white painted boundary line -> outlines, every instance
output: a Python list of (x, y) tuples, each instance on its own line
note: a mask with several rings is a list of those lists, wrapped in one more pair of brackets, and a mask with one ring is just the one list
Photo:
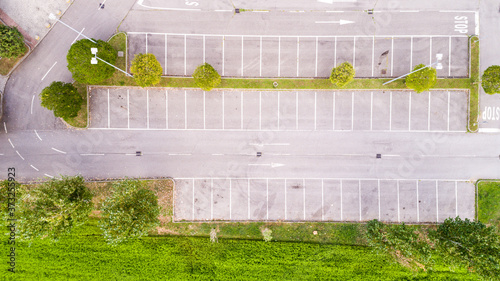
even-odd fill
[(225, 125), (225, 93), (223, 90), (222, 95), (222, 128), (224, 131)]
[(41, 79), (42, 82), (44, 79), (52, 69), (57, 63), (57, 61), (55, 62), (54, 63), (49, 69), (46, 73)]
[(244, 121), (243, 123), (244, 115), (244, 104), (243, 91), (241, 91), (240, 94), (240, 99), (241, 105), (240, 103), (241, 111), (240, 109), (241, 113), (241, 128), (243, 131), (243, 125)]
[(263, 129), (262, 128), (262, 93), (263, 92), (259, 91), (259, 130)]
[(151, 128), (150, 127), (149, 122), (150, 124), (149, 108), (149, 90), (147, 90), (147, 100), (146, 104), (147, 108), (147, 129)]
[(297, 37), (297, 56), (296, 61), (297, 63), (296, 76), (299, 77), (299, 63), (300, 59), (299, 58), (299, 49), (300, 51), (299, 43), (300, 45), (299, 41), (300, 41), (299, 37)]
[(392, 92), (390, 92), (390, 99), (389, 108), (390, 106), (389, 111), (389, 131), (392, 131)]
[(187, 129), (187, 92), (185, 89), (184, 93), (185, 103), (184, 109), (185, 111), (184, 110), (185, 124), (185, 129)]
[(373, 92), (371, 92), (371, 99), (370, 114), (370, 130), (373, 130)]
[(336, 105), (336, 92), (333, 92), (333, 103), (332, 107), (333, 111), (332, 116), (333, 121), (332, 124), (332, 130), (335, 130), (335, 121)]
[(20, 158), (24, 161), (25, 160), (23, 156), (16, 150), (16, 152)]
[(305, 201), (306, 195), (306, 188), (305, 179), (303, 179), (303, 219), (306, 220), (306, 199)]
[(393, 64), (394, 58), (393, 60), (394, 56), (394, 37), (390, 37), (392, 38), (391, 43), (391, 78), (393, 75)]
[(37, 131), (38, 130), (34, 130), (35, 133), (37, 137), (41, 142), (42, 140), (42, 139), (39, 135)]
[(259, 75), (261, 78), (262, 74), (262, 36), (260, 36), (260, 54), (259, 69)]
[(206, 50), (205, 52), (206, 48), (205, 39), (205, 35), (203, 35), (203, 63), (204, 65), (206, 61), (205, 57), (206, 57), (205, 53), (206, 55)]
[(342, 188), (343, 190), (342, 180), (340, 180), (340, 220), (343, 220), (343, 199)]
[(436, 222), (439, 222), (439, 205), (438, 188), (438, 182), (436, 179), (435, 183), (436, 201)]
[(430, 124), (431, 108), (431, 93), (429, 90), (428, 95), (428, 131), (430, 131)]
[(211, 183), (210, 194), (211, 195), (210, 206), (211, 213), (210, 216), (210, 220), (213, 220), (213, 201), (214, 203), (213, 196), (213, 179), (211, 179)]
[(378, 219), (380, 222), (381, 218), (381, 200), (380, 183), (380, 179), (377, 181), (378, 185)]
[(229, 205), (230, 221), (232, 218), (232, 181), (233, 180), (229, 179), (229, 199), (230, 203)]
[(48, 174), (43, 174), (46, 176), (51, 178), (55, 178), (54, 177)]
[(266, 179), (266, 220), (269, 220), (269, 179)]
[(53, 147), (51, 149), (62, 154), (68, 154), (66, 152), (59, 150)]
[(110, 99), (109, 88), (107, 91), (107, 104), (108, 114), (108, 118), (107, 122), (108, 124), (108, 128), (110, 128)]
[(356, 59), (355, 55), (356, 41), (356, 36), (354, 36), (353, 39), (353, 65), (352, 63), (354, 70), (355, 68), (355, 57)]
[(4, 128), (6, 135), (8, 133), (7, 129), (6, 124), (7, 123), (3, 122)]
[(351, 131), (355, 130), (354, 129), (354, 92), (351, 92), (351, 95), (352, 99), (351, 97), (352, 102), (351, 111), (352, 115), (351, 113)]
[(285, 193), (284, 199), (285, 197), (284, 203), (285, 207), (285, 211), (284, 214), (285, 212), (284, 218), (285, 216), (285, 220), (287, 220), (287, 179), (285, 179), (285, 182), (284, 187), (285, 191), (284, 195)]
[(31, 105), (30, 114), (33, 114), (33, 107), (35, 95), (32, 96)]
[(279, 36), (278, 39), (279, 39), (278, 44), (278, 77), (280, 77), (280, 64), (281, 60), (280, 59), (281, 55), (280, 57), (281, 49), (281, 36)]
[(408, 126), (408, 131), (411, 131), (411, 106), (412, 96), (412, 92), (410, 92), (409, 99), (409, 107), (408, 122), (409, 128)]
[(458, 215), (458, 194), (457, 181), (455, 181), (455, 217), (459, 216)]
[(448, 100), (447, 111), (447, 131), (451, 130), (450, 129), (450, 93), (451, 92), (447, 91)]
[(223, 34), (222, 39), (222, 76), (226, 75), (225, 74), (224, 68), (225, 64), (224, 65), (225, 55), (225, 37)]
[(203, 128), (206, 129), (206, 93), (207, 92), (203, 91)]
[(296, 90), (295, 94), (296, 100), (296, 130), (298, 130), (298, 121), (299, 123), (298, 119), (299, 120), (298, 114), (299, 116), (299, 106), (298, 97), (298, 93)]
[(39, 171), (39, 169), (34, 166), (30, 164), (30, 165), (34, 170)]
[(168, 110), (168, 90), (166, 90), (165, 95), (165, 100), (166, 116), (166, 121), (165, 126), (166, 124), (166, 129), (168, 129), (169, 128), (168, 123), (169, 119), (168, 114), (169, 113)]
[[(127, 89), (127, 128), (130, 129), (130, 110), (129, 93), (129, 89)], [(168, 127), (167, 128), (168, 130)]]
[[(216, 34), (198, 33), (194, 33), (190, 34), (184, 33), (147, 32), (148, 34), (158, 35), (162, 35), (166, 34), (172, 36), (182, 36), (186, 35), (195, 36), (216, 36), (239, 37), (243, 36), (252, 37), (257, 37), (261, 36), (264, 38), (274, 38), (278, 37), (287, 38), (294, 38), (298, 37), (307, 38), (316, 38), (314, 37), (323, 38), (332, 38), (336, 37), (345, 38), (353, 38), (353, 35), (334, 35), (336, 36), (328, 35), (275, 35), (245, 34)], [(431, 34), (409, 35), (399, 35), (395, 36), (391, 34), (382, 34), (378, 35), (356, 35), (355, 37), (362, 38), (371, 38), (374, 36), (377, 38), (389, 38), (393, 36), (399, 38), (408, 38), (412, 37), (419, 38), (427, 38), (431, 36), (436, 37), (454, 37), (468, 38), (468, 35), (458, 34), (451, 34), (453, 35), (445, 34), (437, 34), (429, 35)], [(126, 32), (129, 34), (142, 34), (147, 33), (145, 32)]]
[(145, 33), (145, 50), (146, 48), (145, 53), (148, 54), (148, 35), (147, 37), (148, 33)]
[(315, 77), (317, 77), (318, 60), (318, 37), (316, 37), (316, 43), (315, 48), (316, 52), (315, 59)]
[(186, 48), (187, 50), (186, 41), (186, 34), (184, 34), (184, 75), (187, 75), (187, 52)]
[(282, 92), (278, 92), (278, 107), (277, 114), (278, 118), (277, 119), (278, 125), (278, 129), (279, 131), (280, 123), (280, 93)]
[(337, 36), (333, 37), (335, 38), (334, 49), (334, 67), (338, 66), (337, 65)]
[(412, 71), (413, 67), (413, 36), (411, 36), (411, 41), (410, 56), (410, 72)]
[(429, 37), (430, 42), (429, 55), (430, 56), (429, 60), (429, 64), (432, 64), (432, 37), (433, 36)]
[(321, 220), (324, 221), (324, 181), (322, 178), (321, 183)]
[(195, 218), (195, 179), (192, 179), (192, 220), (196, 219)]
[(416, 180), (416, 204), (417, 218), (417, 222), (420, 222), (419, 209), (419, 180)]
[(168, 54), (167, 49), (167, 35), (166, 33), (164, 37), (165, 39), (165, 65), (164, 74), (167, 75), (167, 58)]
[(372, 47), (372, 73), (371, 75), (373, 78), (374, 74), (374, 56), (375, 40), (375, 36), (373, 36)]
[(358, 195), (359, 211), (359, 221), (362, 221), (362, 215), (361, 198), (361, 180), (358, 180)]
[(449, 62), (448, 69), (448, 76), (451, 76), (451, 35), (449, 38), (449, 54), (448, 58)]
[(317, 130), (317, 92), (314, 92), (314, 130)]
[(241, 76), (245, 75), (244, 74), (244, 36), (242, 36), (241, 39)]

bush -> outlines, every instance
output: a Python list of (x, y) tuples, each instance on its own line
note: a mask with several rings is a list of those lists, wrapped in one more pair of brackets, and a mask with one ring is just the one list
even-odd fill
[(427, 67), (423, 64), (418, 64), (420, 65), (415, 66), (413, 70), (414, 71), (418, 69), (425, 68), (411, 74), (406, 77), (405, 82), (406, 86), (411, 89), (418, 93), (429, 90), (431, 88), (436, 84), (437, 75), (436, 74), (436, 69), (431, 67)]
[(68, 69), (72, 74), (74, 79), (80, 83), (89, 84), (96, 84), (112, 76), (116, 69), (99, 60), (97, 64), (91, 64), (91, 59), (95, 57), (91, 52), (91, 48), (98, 48), (97, 56), (101, 59), (113, 65), (115, 64), (117, 57), (117, 51), (106, 41), (92, 39), (98, 43), (96, 44), (87, 39), (81, 39), (73, 44), (67, 54)]
[(103, 203), (102, 212), (102, 218), (100, 226), (104, 234), (105, 240), (110, 244), (117, 244), (133, 238), (139, 238), (146, 235), (149, 230), (159, 225), (159, 220), (158, 218), (160, 210), (157, 196), (150, 190), (146, 189), (140, 181), (136, 180), (124, 180), (126, 181), (117, 182), (113, 184), (114, 193)]
[(153, 54), (136, 54), (131, 64), (131, 68), (130, 69), (133, 74), (135, 81), (139, 86), (144, 87), (148, 87), (160, 83), (161, 77), (163, 71), (161, 65)]
[(345, 62), (332, 69), (330, 80), (333, 84), (339, 86), (337, 87), (342, 87), (352, 81), (355, 75), (355, 71), (352, 65), (348, 62)]
[(10, 58), (14, 58), (19, 56), (26, 52), (26, 47), (24, 43), (24, 39), (22, 34), (18, 31), (16, 27), (9, 27), (4, 25), (0, 25), (0, 57)]
[(193, 77), (196, 85), (205, 91), (209, 91), (214, 88), (218, 86), (221, 82), (221, 77), (217, 72), (210, 64), (206, 63), (197, 67), (193, 74)]
[(496, 65), (495, 65), (488, 67), (484, 72), (482, 78), (482, 86), (484, 90), (487, 94), (491, 94), (500, 93), (500, 66)]
[(52, 82), (49, 87), (44, 88), (40, 94), (41, 104), (44, 107), (50, 110), (53, 110), (54, 116), (59, 117), (65, 119), (77, 116), (79, 109), (80, 111), (81, 106), (84, 101), (80, 95), (77, 90), (73, 85), (69, 83), (57, 82)]
[(19, 233), (19, 238), (25, 240), (29, 240), (37, 238), (48, 238), (56, 240), (62, 235), (70, 232), (72, 228), (84, 224), (87, 220), (93, 206), (91, 201), (93, 196), (89, 190), (85, 185), (83, 177), (77, 176), (75, 177), (62, 177), (62, 179), (53, 179), (47, 182), (41, 184), (26, 194), (22, 199), (18, 208), (18, 224), (17, 229)]

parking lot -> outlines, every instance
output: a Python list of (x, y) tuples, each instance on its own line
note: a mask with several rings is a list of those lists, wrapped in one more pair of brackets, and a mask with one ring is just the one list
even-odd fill
[(346, 61), (350, 63), (356, 68), (356, 77), (393, 77), (405, 74), (418, 64), (429, 64), (436, 61), (436, 54), (442, 54), (442, 69), (437, 70), (438, 77), (468, 77), (469, 60), (468, 47), (468, 37), (463, 35), (443, 36), (306, 36), (270, 36), (154, 33), (128, 32), (128, 66), (136, 53), (153, 53), (163, 67), (164, 75), (175, 76), (191, 76), (197, 66), (206, 62), (212, 65), (222, 76), (235, 77), (329, 77), (332, 67)]
[(232, 220), (241, 221), (253, 220), (262, 221), (365, 221), (373, 219), (390, 222), (425, 223), (441, 222), (448, 217), (457, 217), (474, 219), (474, 200), (475, 188), (473, 183), (464, 181), (432, 180), (330, 179), (290, 179), (280, 178), (276, 179), (258, 178), (190, 178), (175, 180), (174, 203), (174, 221)]
[(89, 101), (89, 128), (96, 129), (176, 130), (235, 130), (274, 131), (293, 130), (314, 131), (318, 130), (345, 131), (359, 130), (368, 131), (407, 131), (462, 132), (466, 131), (467, 113), (467, 91), (433, 91), (418, 94), (410, 91), (292, 91), (215, 91), (158, 89), (116, 88), (99, 87), (91, 89)]

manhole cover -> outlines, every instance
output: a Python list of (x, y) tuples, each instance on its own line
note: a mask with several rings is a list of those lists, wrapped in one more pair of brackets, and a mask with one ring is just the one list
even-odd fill
[(387, 70), (386, 72), (386, 69), (382, 69), (381, 72), (381, 74), (386, 74)]

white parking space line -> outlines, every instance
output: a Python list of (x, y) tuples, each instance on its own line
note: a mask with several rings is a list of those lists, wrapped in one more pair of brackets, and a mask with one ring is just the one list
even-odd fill
[(268, 182), (269, 184), (269, 179), (266, 179), (266, 220), (269, 220), (269, 186)]
[(287, 181), (285, 178), (285, 182), (284, 187), (285, 191), (284, 195), (285, 194), (284, 198), (285, 212), (284, 211), (285, 215), (285, 221), (287, 218)]
[(380, 187), (380, 180), (378, 180), (378, 219), (380, 222), (381, 218), (381, 202)]
[(336, 92), (333, 92), (333, 100), (332, 104), (333, 103), (332, 107), (333, 111), (332, 116), (332, 130), (335, 130), (335, 115), (336, 99)]
[(225, 36), (223, 36), (222, 45), (222, 76), (226, 75), (225, 74), (224, 69), (225, 51), (225, 43), (224, 45), (225, 40)]
[(408, 113), (409, 111), (408, 116), (408, 126), (409, 124), (408, 130), (411, 131), (411, 106), (412, 96), (412, 92), (410, 92), (409, 99), (409, 108)]
[(57, 61), (55, 62), (54, 63), (49, 69), (46, 73), (41, 79), (42, 82), (44, 79), (52, 69), (57, 63)]
[(3, 122), (4, 128), (6, 135), (8, 133), (7, 129), (6, 124), (7, 123)]
[(145, 33), (145, 42), (146, 52), (145, 52), (147, 55), (148, 51), (148, 38), (147, 34), (149, 33)]
[(167, 34), (165, 34), (165, 75), (167, 75), (167, 53), (168, 55), (167, 48)]
[(260, 36), (260, 52), (259, 67), (259, 75), (261, 78), (262, 74), (262, 36)]
[(48, 174), (43, 174), (46, 176), (51, 178), (55, 178), (54, 177)]
[(244, 36), (242, 36), (241, 39), (241, 76), (245, 75), (244, 74), (243, 67), (244, 65), (243, 61), (244, 57)]
[(299, 44), (300, 46), (299, 41), (299, 37), (297, 37), (297, 57), (296, 59), (297, 63), (296, 76), (299, 77), (299, 49), (300, 51)]
[(195, 188), (194, 179), (192, 179), (192, 220), (194, 220), (195, 216)]
[(169, 128), (168, 123), (168, 90), (166, 90), (165, 95), (165, 100), (166, 116), (166, 129), (168, 129)]
[(240, 107), (241, 115), (241, 128), (243, 131), (243, 126), (244, 110), (243, 105), (244, 103), (243, 92), (240, 92), (240, 97), (241, 103)]
[(259, 130), (263, 129), (262, 128), (262, 100), (262, 92), (259, 92)]
[(324, 221), (324, 181), (322, 178), (321, 183), (321, 197), (322, 195), (321, 200), (321, 220)]
[(35, 95), (32, 96), (31, 104), (31, 108), (30, 111), (32, 115), (33, 113), (33, 106)]
[(411, 40), (410, 43), (411, 41), (410, 52), (410, 73), (413, 68), (412, 66), (413, 64), (413, 56), (412, 58), (413, 52), (413, 36), (411, 36)]
[(108, 118), (107, 122), (108, 124), (108, 128), (110, 128), (110, 103), (109, 88), (107, 91), (107, 104), (108, 114)]
[(359, 179), (358, 182), (358, 195), (359, 211), (359, 221), (362, 221), (362, 214), (361, 210), (362, 212), (361, 201), (361, 184)]
[(225, 93), (223, 90), (222, 95), (222, 127), (223, 131), (225, 127), (225, 99), (224, 101), (225, 97)]
[(315, 50), (316, 48), (315, 52), (316, 50), (315, 57), (315, 77), (317, 77), (317, 73), (318, 59), (318, 37), (316, 37), (316, 41)]
[(147, 107), (147, 129), (151, 128), (150, 127), (149, 122), (150, 124), (149, 108), (149, 90), (147, 90), (147, 99), (146, 103)]
[(390, 92), (390, 99), (389, 108), (390, 106), (389, 111), (389, 129), (391, 132), (392, 128), (392, 92)]
[(35, 133), (37, 137), (41, 142), (42, 140), (42, 139), (39, 135), (37, 131), (38, 130), (34, 130)]
[(438, 192), (438, 182), (436, 179), (435, 183), (436, 201), (436, 222), (439, 222), (439, 206), (438, 201), (439, 203)]
[(184, 107), (185, 111), (184, 113), (185, 117), (185, 129), (187, 129), (187, 92), (186, 89), (184, 94), (185, 98), (185, 109)]
[(455, 217), (459, 216), (458, 215), (458, 196), (457, 181), (455, 181)]
[(59, 150), (53, 147), (51, 149), (59, 153), (64, 154), (68, 154), (66, 152)]
[(205, 44), (206, 46), (205, 41), (205, 35), (203, 35), (203, 63), (204, 65), (206, 61), (205, 56), (206, 58), (206, 49)]
[(391, 37), (391, 78), (393, 75), (393, 64), (394, 58), (393, 60), (394, 55), (393, 57), (394, 51), (394, 37)]
[[(129, 89), (127, 89), (127, 128), (130, 129), (130, 110), (129, 93)], [(168, 125), (167, 128), (168, 130)]]
[(429, 64), (432, 64), (432, 36), (429, 37), (430, 45), (429, 52), (430, 56), (429, 61), (430, 59)]
[(24, 161), (25, 160), (23, 156), (16, 150), (16, 152), (20, 158)]
[(317, 128), (317, 92), (313, 93), (315, 94), (314, 99), (314, 130), (318, 129)]
[(210, 191), (211, 195), (210, 205), (211, 211), (210, 219), (213, 220), (213, 201), (214, 203), (213, 196), (213, 177), (211, 180), (211, 187)]
[(449, 61), (448, 70), (448, 76), (451, 76), (451, 35), (449, 38), (449, 50), (448, 63)]
[(373, 130), (373, 92), (371, 92), (371, 99), (370, 114), (370, 130)]
[(402, 221), (400, 219), (400, 195), (399, 180), (397, 180), (397, 210), (398, 222)]
[(354, 92), (351, 92), (351, 95), (352, 99), (351, 97), (352, 102), (351, 111), (351, 131), (355, 130), (354, 129)]
[(280, 92), (278, 92), (278, 108), (277, 113), (278, 117), (277, 119), (278, 125), (278, 129), (279, 131), (280, 123)]
[(372, 47), (372, 76), (371, 74), (372, 78), (374, 75), (374, 56), (375, 40), (375, 36), (373, 36)]
[(419, 209), (419, 182), (417, 179), (416, 184), (416, 200), (417, 216), (417, 222), (420, 222)]
[(447, 111), (447, 131), (451, 130), (450, 129), (450, 93), (451, 92), (447, 91), (448, 98)]
[(343, 220), (343, 207), (342, 188), (343, 190), (342, 180), (340, 180), (340, 220)]
[(184, 36), (184, 75), (187, 75), (187, 53), (186, 48), (187, 50), (186, 39), (186, 33)]
[(335, 36), (334, 39), (334, 67), (338, 66), (337, 65), (337, 36)]
[(205, 130), (206, 128), (206, 93), (207, 92), (203, 91), (203, 126)]
[(355, 52), (356, 42), (356, 38), (354, 35), (353, 40), (353, 65), (352, 63), (354, 70), (355, 68)]
[(32, 165), (30, 165), (34, 170), (39, 171), (39, 169)]
[(278, 39), (279, 39), (278, 42), (278, 77), (280, 77), (280, 56), (281, 58), (280, 54), (281, 50), (280, 51), (281, 47), (280, 48), (281, 44), (281, 36), (279, 36)]
[(306, 202), (305, 197), (306, 199), (306, 190), (305, 179), (303, 179), (303, 219), (306, 220)]
[(232, 181), (233, 180), (229, 179), (229, 207), (230, 221), (232, 218)]
[(428, 131), (430, 131), (430, 124), (431, 108), (431, 93), (429, 90), (428, 95)]
[(296, 130), (298, 130), (298, 121), (299, 119), (298, 115), (299, 109), (298, 96), (298, 92), (294, 93), (296, 94)]

